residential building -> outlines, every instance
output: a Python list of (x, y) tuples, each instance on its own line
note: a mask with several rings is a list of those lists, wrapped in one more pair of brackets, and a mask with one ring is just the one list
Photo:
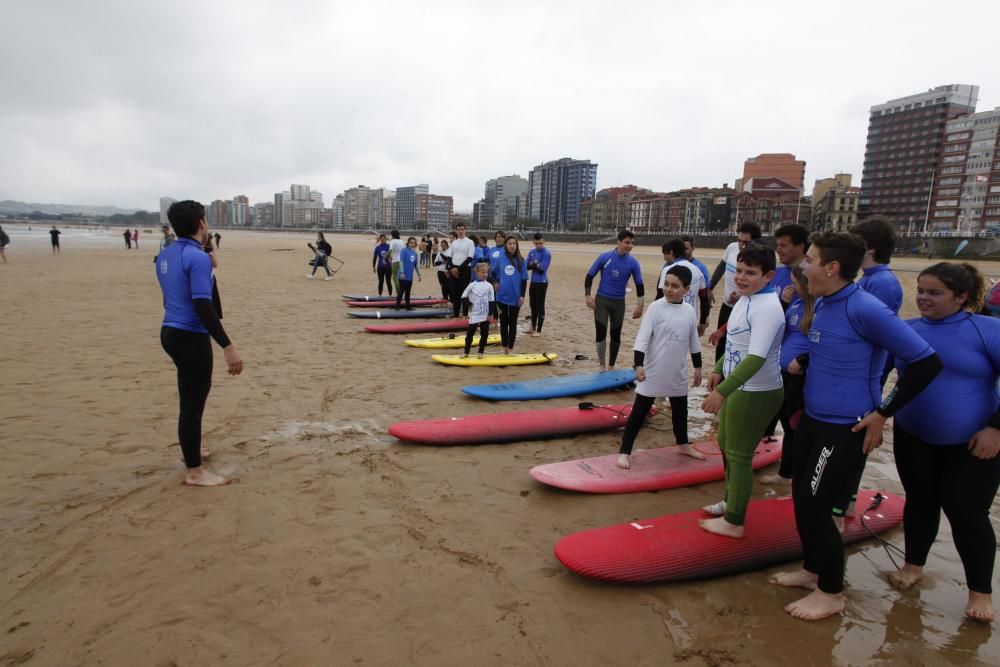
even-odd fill
[(835, 188), (839, 190), (844, 190), (852, 187), (852, 175), (847, 173), (839, 173), (830, 178), (817, 179), (812, 190), (812, 198), (813, 202), (817, 202), (824, 198), (827, 191)]
[(408, 186), (396, 188), (396, 197), (395, 228), (402, 230), (413, 229), (417, 219), (417, 211), (416, 196), (429, 194), (429, 184), (420, 184), (413, 186)]
[(219, 227), (228, 225), (230, 220), (230, 211), (231, 205), (229, 201), (221, 200), (214, 200), (206, 210), (206, 220), (210, 228), (214, 226)]
[[(858, 215), (861, 220), (877, 213), (900, 228), (920, 226), (928, 218), (932, 186), (945, 189), (963, 184), (961, 173), (938, 174), (938, 164), (943, 157), (963, 155), (969, 146), (961, 141), (946, 142), (948, 121), (974, 113), (980, 87), (974, 85), (952, 84), (937, 87), (924, 92), (888, 101), (870, 108), (868, 135), (861, 183)], [(939, 218), (943, 226), (951, 226), (953, 221), (950, 215)], [(953, 167), (960, 162), (946, 163)]]
[(743, 187), (738, 189), (745, 189), (747, 181), (753, 178), (772, 177), (777, 178), (799, 189), (803, 188), (806, 162), (796, 159), (795, 155), (787, 153), (766, 153), (747, 159), (744, 163), (743, 175), (739, 182)]
[(631, 185), (603, 189), (592, 198), (581, 203), (581, 224), (586, 231), (612, 234), (627, 227), (638, 233), (662, 234), (669, 233), (689, 233), (728, 229), (734, 222), (737, 199), (742, 196), (749, 201), (749, 194), (745, 196), (725, 184), (720, 188), (698, 187), (665, 193), (661, 193)]
[[(285, 204), (292, 201), (291, 193), (288, 191), (283, 191), (274, 195), (274, 222), (275, 226), (279, 227), (283, 226), (284, 218)], [(291, 215), (289, 219), (291, 221)]]
[[(368, 229), (375, 226), (370, 219), (372, 212), (370, 204), (373, 197), (373, 191), (365, 185), (359, 185), (344, 191), (344, 223), (348, 228), (357, 229)], [(379, 203), (378, 209), (382, 208)]]
[(341, 229), (345, 228), (345, 219), (344, 215), (345, 203), (345, 199), (343, 193), (336, 196), (331, 205), (331, 226), (335, 229)]
[[(860, 197), (860, 188), (850, 186), (850, 178), (848, 177), (846, 186), (842, 183), (829, 187), (814, 189), (812, 200), (812, 208), (811, 227), (817, 231), (845, 231), (858, 222), (858, 205)], [(806, 219), (803, 214), (799, 222)], [(834, 179), (823, 179), (828, 181)], [(814, 194), (819, 191), (819, 195)]]
[(453, 204), (453, 197), (433, 194), (417, 194), (415, 198), (416, 206), (415, 221), (416, 227), (423, 229), (443, 231), (450, 229), (452, 224)]
[(960, 117), (947, 122), (943, 149), (936, 172), (935, 185), (928, 220), (929, 230), (977, 232), (987, 228), (992, 229), (1000, 228), (1000, 107), (993, 110)]
[(275, 226), (275, 207), (274, 203), (268, 202), (260, 202), (251, 208), (251, 225), (256, 228), (271, 228)]
[(160, 209), (160, 225), (169, 225), (169, 221), (167, 217), (167, 213), (170, 205), (177, 201), (170, 197), (161, 197), (159, 201)]
[(597, 165), (587, 160), (577, 160), (570, 158), (563, 158), (538, 165), (529, 173), (528, 206), (528, 217), (536, 219), (546, 229), (565, 229), (571, 227), (577, 227), (580, 223), (580, 206), (583, 201), (592, 198), (596, 192)]
[(391, 192), (387, 190), (383, 189), (383, 194), (381, 202), (381, 209), (380, 216), (376, 224), (381, 228), (387, 228), (391, 227), (395, 224), (396, 216), (396, 197), (395, 192)]
[(764, 233), (771, 233), (780, 226), (789, 223), (809, 222), (811, 218), (811, 206), (803, 207), (804, 200), (800, 188), (775, 177), (753, 177), (743, 183), (743, 192), (750, 197), (741, 202), (743, 213), (740, 221), (755, 221)]
[(638, 194), (653, 194), (651, 190), (640, 188), (632, 184), (618, 187), (605, 188), (597, 192), (593, 197), (581, 202), (580, 225), (588, 232), (602, 232), (623, 229), (629, 227), (630, 212), (629, 205), (633, 198)]
[(310, 201), (310, 192), (311, 190), (309, 185), (297, 184), (292, 184), (289, 191), (290, 193), (291, 199), (298, 201)]
[(231, 202), (230, 215), (230, 223), (235, 226), (246, 227), (249, 225), (249, 212), (250, 206), (248, 197), (244, 195), (236, 195)]
[(527, 217), (527, 195), (529, 187), (528, 180), (515, 174), (488, 180), (485, 185), (485, 192), (480, 211), (480, 217), (477, 221), (479, 227), (487, 229), (508, 227), (517, 219)]

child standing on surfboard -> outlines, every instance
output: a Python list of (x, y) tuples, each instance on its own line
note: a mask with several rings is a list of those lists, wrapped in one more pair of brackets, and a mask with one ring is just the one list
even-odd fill
[(617, 463), (619, 468), (628, 469), (634, 440), (657, 396), (667, 396), (670, 402), (673, 432), (681, 453), (699, 459), (705, 458), (689, 442), (687, 431), (687, 394), (688, 372), (685, 354), (689, 352), (695, 369), (693, 385), (700, 386), (702, 378), (701, 348), (698, 333), (698, 319), (693, 307), (684, 301), (692, 280), (692, 271), (684, 266), (675, 265), (667, 269), (663, 282), (664, 298), (655, 301), (644, 315), (634, 345), (634, 360), (637, 384), (635, 400), (623, 436)]
[(753, 485), (752, 461), (757, 444), (782, 404), (784, 394), (779, 361), (780, 346), (785, 326), (785, 316), (777, 293), (770, 283), (774, 276), (776, 263), (774, 251), (765, 246), (750, 242), (738, 253), (734, 282), (739, 298), (733, 305), (729, 318), (725, 352), (716, 363), (708, 383), (709, 394), (701, 406), (707, 413), (719, 415), (717, 440), (724, 457), (726, 497), (723, 501), (704, 507), (704, 511), (717, 518), (703, 520), (698, 523), (705, 531), (736, 538), (743, 537), (745, 516)]
[(489, 335), (489, 325), (490, 305), (494, 300), (494, 287), (488, 282), (489, 266), (485, 261), (475, 265), (476, 280), (470, 282), (463, 292), (461, 299), (468, 299), (470, 304), (469, 321), (465, 341), (464, 353), (460, 356), (465, 359), (470, 352), (476, 329), (479, 328), (480, 334), (478, 358), (483, 358)]

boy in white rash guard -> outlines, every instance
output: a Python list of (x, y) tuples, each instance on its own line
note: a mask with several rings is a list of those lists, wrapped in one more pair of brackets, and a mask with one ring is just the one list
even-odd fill
[(718, 518), (701, 520), (698, 524), (706, 531), (734, 538), (743, 538), (744, 520), (753, 485), (752, 461), (756, 447), (773, 415), (777, 412), (783, 401), (783, 388), (780, 370), (779, 354), (786, 321), (778, 295), (769, 284), (774, 275), (776, 262), (774, 252), (766, 246), (750, 243), (738, 254), (734, 284), (741, 297), (734, 304), (728, 322), (728, 334), (725, 353), (717, 362), (709, 379), (709, 394), (701, 405), (706, 412), (719, 415), (718, 442), (724, 456), (726, 499), (702, 509)]
[[(723, 257), (713, 274), (708, 288), (712, 291), (721, 279), (725, 278), (725, 287), (717, 321), (717, 328), (721, 330), (726, 323), (739, 296), (734, 283), (738, 255), (747, 244), (761, 238), (761, 229), (756, 223), (748, 222), (740, 225), (738, 229), (738, 240), (728, 245), (724, 252)], [(721, 358), (726, 348), (726, 338), (723, 332), (716, 345), (716, 360)]]
[(701, 350), (694, 310), (683, 300), (690, 285), (692, 272), (686, 267), (675, 266), (668, 269), (665, 280), (665, 298), (654, 301), (644, 316), (634, 344), (634, 361), (637, 382), (635, 399), (623, 436), (617, 463), (619, 468), (629, 469), (631, 453), (635, 438), (656, 397), (665, 396), (669, 398), (674, 436), (682, 454), (704, 460), (703, 455), (690, 445), (687, 432), (687, 386), (688, 378), (685, 354), (690, 353), (695, 370), (693, 386), (701, 385)]
[(703, 275), (697, 267), (686, 259), (684, 242), (678, 237), (664, 244), (661, 248), (665, 263), (661, 271), (657, 284), (656, 299), (663, 297), (663, 284), (669, 268), (676, 266), (685, 266), (692, 274), (689, 289), (684, 296), (684, 301), (693, 307), (699, 322), (707, 321), (707, 312), (702, 316), (699, 294), (703, 287)]

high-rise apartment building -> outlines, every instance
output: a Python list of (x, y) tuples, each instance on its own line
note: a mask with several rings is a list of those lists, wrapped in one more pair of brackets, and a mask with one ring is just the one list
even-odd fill
[(529, 187), (528, 180), (515, 174), (488, 180), (485, 185), (485, 192), (479, 211), (479, 217), (477, 224), (486, 228), (504, 228), (510, 226), (516, 219), (526, 217), (527, 209), (527, 195)]
[[(747, 159), (744, 163), (743, 175), (740, 183), (744, 186), (751, 178), (759, 178), (772, 177), (777, 178), (794, 187), (801, 189), (804, 184), (806, 162), (802, 160), (797, 160), (795, 155), (786, 153), (766, 153)], [(743, 186), (737, 189), (743, 190)]]
[(161, 197), (159, 201), (160, 209), (160, 225), (169, 225), (169, 221), (167, 217), (167, 213), (169, 208), (176, 200), (170, 197)]
[(289, 191), (292, 199), (298, 201), (310, 201), (310, 186), (301, 184), (292, 184)]
[(237, 195), (232, 199), (230, 210), (230, 223), (235, 226), (244, 227), (249, 226), (249, 212), (250, 206), (248, 197), (244, 195)]
[(331, 226), (336, 229), (341, 229), (345, 227), (344, 215), (345, 203), (345, 199), (343, 194), (339, 194), (334, 199), (331, 205)]
[(923, 223), (928, 218), (932, 181), (938, 187), (943, 179), (946, 187), (962, 181), (951, 174), (939, 180), (937, 168), (944, 151), (948, 120), (974, 113), (980, 87), (974, 85), (952, 84), (937, 87), (924, 92), (888, 101), (870, 108), (869, 125), (859, 199), (859, 219), (878, 214), (901, 228)]
[(416, 208), (416, 221), (422, 227), (441, 231), (451, 229), (453, 209), (453, 198), (448, 196), (429, 194), (419, 194), (415, 196)]
[(395, 227), (398, 229), (413, 229), (414, 225), (417, 220), (417, 211), (416, 196), (429, 194), (429, 184), (418, 184), (420, 185), (402, 187), (396, 188), (396, 198)]
[(971, 232), (1000, 228), (1000, 107), (993, 110), (960, 117), (947, 122), (942, 153), (936, 171), (933, 196), (928, 218), (929, 229), (942, 231), (953, 230)]
[(375, 226), (370, 220), (370, 203), (374, 193), (371, 189), (363, 185), (344, 190), (344, 222), (347, 227), (354, 229), (367, 229)]
[(383, 228), (391, 227), (395, 224), (396, 216), (396, 197), (395, 192), (390, 192), (382, 188), (383, 193), (380, 216), (377, 224)]
[(260, 202), (252, 207), (251, 214), (251, 225), (256, 228), (271, 228), (275, 226), (275, 205), (271, 202)]
[(597, 165), (587, 160), (576, 160), (569, 157), (537, 165), (529, 174), (528, 205), (529, 216), (537, 220), (547, 229), (563, 229), (580, 225), (580, 203), (594, 196), (596, 188)]

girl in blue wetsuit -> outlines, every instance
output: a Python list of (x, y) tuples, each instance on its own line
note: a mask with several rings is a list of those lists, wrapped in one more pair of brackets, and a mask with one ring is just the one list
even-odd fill
[(967, 312), (977, 310), (986, 285), (974, 265), (940, 263), (925, 269), (918, 277), (916, 303), (922, 317), (906, 323), (936, 350), (943, 361), (943, 370), (927, 389), (896, 414), (894, 422), (894, 451), (897, 469), (906, 493), (904, 520), (906, 554), (904, 567), (889, 576), (892, 585), (905, 590), (921, 579), (927, 556), (936, 536), (942, 509), (951, 525), (955, 546), (963, 563), (969, 594), (966, 617), (987, 623), (995, 618), (990, 591), (997, 541), (988, 515), (1000, 481), (1000, 400), (996, 390), (1000, 367), (1000, 321)]
[(506, 239), (505, 252), (500, 254), (491, 267), (491, 277), (496, 290), (496, 300), (500, 326), (501, 342), (504, 354), (509, 354), (513, 348), (515, 343), (519, 310), (523, 303), (527, 288), (528, 276), (527, 265), (520, 253), (517, 239), (512, 236)]
[(405, 309), (411, 310), (410, 301), (414, 271), (416, 273), (418, 282), (421, 278), (419, 268), (419, 255), (417, 251), (417, 241), (415, 237), (409, 237), (404, 248), (400, 252), (398, 260), (398, 277), (399, 287), (397, 291), (395, 309), (399, 310), (405, 297)]

